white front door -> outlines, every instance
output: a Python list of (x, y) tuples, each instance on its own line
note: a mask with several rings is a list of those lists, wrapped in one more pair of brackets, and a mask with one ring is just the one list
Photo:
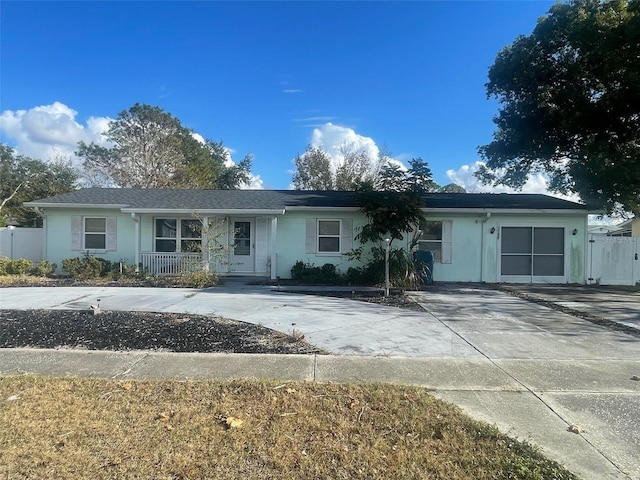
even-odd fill
[(255, 251), (254, 230), (255, 224), (253, 219), (237, 219), (231, 219), (231, 230), (230, 235), (231, 241), (230, 250), (230, 264), (229, 268), (230, 272), (254, 273), (255, 269)]

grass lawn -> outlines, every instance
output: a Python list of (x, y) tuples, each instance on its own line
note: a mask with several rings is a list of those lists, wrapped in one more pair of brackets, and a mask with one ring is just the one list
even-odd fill
[(458, 408), (430, 396), (425, 389), (381, 384), (364, 385), (249, 381), (218, 382), (208, 381), (125, 381), (27, 376), (0, 376), (0, 479), (51, 478), (258, 479), (262, 478), (309, 479), (573, 479), (577, 478), (527, 444), (516, 441), (499, 433), (496, 429), (465, 416)]

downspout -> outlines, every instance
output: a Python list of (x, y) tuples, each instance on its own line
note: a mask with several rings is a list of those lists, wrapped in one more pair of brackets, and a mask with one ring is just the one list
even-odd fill
[(39, 215), (43, 220), (43, 237), (42, 256), (43, 260), (48, 260), (47, 255), (48, 251), (47, 244), (47, 237), (48, 239), (47, 230), (47, 218), (43, 210), (39, 207), (35, 205), (34, 209), (37, 215)]
[(135, 231), (134, 236), (134, 252), (136, 269), (140, 269), (140, 245), (141, 241), (140, 228), (140, 218), (133, 212), (131, 212), (131, 217), (135, 224), (134, 227)]
[(480, 272), (481, 276), (480, 280), (484, 283), (485, 281), (485, 227), (486, 222), (491, 218), (491, 212), (487, 212), (484, 218), (482, 219), (481, 224), (481, 270)]

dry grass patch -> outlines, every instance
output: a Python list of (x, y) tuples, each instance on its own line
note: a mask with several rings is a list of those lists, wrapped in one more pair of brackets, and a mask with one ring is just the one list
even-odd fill
[(21, 286), (30, 286), (53, 285), (55, 284), (55, 281), (47, 277), (41, 277), (22, 275), (0, 275), (0, 286), (12, 287)]
[(0, 478), (54, 478), (257, 479), (264, 478), (315, 479), (319, 478), (344, 479), (572, 479), (577, 478), (527, 445), (503, 436), (493, 427), (471, 420), (456, 407), (431, 397), (424, 389), (380, 384), (360, 385), (243, 381), (225, 382), (128, 381), (22, 376), (0, 378)]

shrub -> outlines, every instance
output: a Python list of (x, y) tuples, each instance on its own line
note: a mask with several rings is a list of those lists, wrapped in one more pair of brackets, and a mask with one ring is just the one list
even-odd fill
[(62, 269), (69, 274), (72, 279), (83, 280), (99, 278), (107, 278), (113, 280), (117, 280), (123, 278), (134, 278), (139, 276), (135, 265), (129, 265), (124, 261), (114, 262), (87, 254), (80, 257), (76, 257), (62, 260)]
[(14, 259), (9, 261), (6, 267), (6, 273), (12, 275), (24, 275), (28, 273), (33, 267), (33, 261), (26, 259), (22, 258), (20, 259)]
[(33, 274), (40, 277), (46, 277), (50, 276), (56, 271), (57, 265), (47, 260), (42, 261), (38, 262), (32, 271)]
[(70, 258), (62, 260), (62, 269), (68, 273), (73, 279), (83, 280), (102, 277), (106, 275), (111, 269), (111, 262), (87, 254), (81, 257)]
[(216, 285), (218, 281), (218, 278), (216, 274), (208, 271), (201, 270), (190, 273), (185, 273), (179, 276), (181, 282), (185, 287), (196, 288), (204, 288)]
[(322, 267), (318, 267), (298, 260), (291, 269), (291, 278), (305, 283), (328, 284), (337, 284), (344, 283), (344, 279), (338, 272), (335, 265), (330, 263), (326, 263)]
[(10, 259), (6, 257), (2, 257), (1, 259), (0, 257), (0, 275), (6, 275), (8, 274), (7, 269), (7, 267), (10, 261)]

